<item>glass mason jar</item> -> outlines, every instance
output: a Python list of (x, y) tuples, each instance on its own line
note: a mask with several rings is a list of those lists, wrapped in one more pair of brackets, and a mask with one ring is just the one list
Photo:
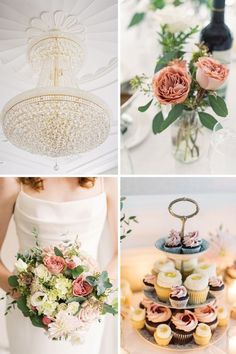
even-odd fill
[(172, 142), (173, 153), (176, 159), (181, 162), (186, 163), (190, 163), (198, 160), (202, 154), (203, 150), (204, 138), (204, 133), (203, 128), (199, 120), (198, 115), (196, 111), (183, 111), (182, 115), (172, 124), (172, 130), (171, 134)]

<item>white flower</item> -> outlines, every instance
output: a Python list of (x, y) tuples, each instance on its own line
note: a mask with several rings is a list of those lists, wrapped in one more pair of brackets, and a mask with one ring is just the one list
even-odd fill
[(23, 260), (19, 258), (15, 264), (15, 269), (16, 267), (17, 271), (21, 273), (22, 272), (26, 271), (28, 266)]
[(70, 303), (69, 303), (67, 308), (67, 312), (70, 314), (75, 315), (78, 311), (79, 307), (79, 303), (74, 301)]
[(173, 5), (167, 5), (162, 9), (158, 9), (154, 12), (153, 17), (156, 22), (160, 25), (164, 25), (167, 24), (168, 26), (169, 31), (173, 33), (177, 32), (184, 31), (194, 26), (194, 22), (193, 13), (190, 11), (188, 6), (182, 5), (176, 7)]
[(71, 291), (72, 285), (72, 281), (71, 281), (63, 276), (62, 277), (58, 277), (55, 282), (55, 287), (57, 291), (57, 293), (60, 298), (64, 298), (66, 294)]
[(30, 301), (31, 305), (35, 307), (39, 307), (43, 305), (47, 300), (47, 295), (44, 293), (40, 291), (39, 291), (35, 293), (31, 296), (31, 297)]
[(45, 301), (40, 307), (40, 312), (49, 317), (53, 316), (54, 313), (57, 308), (57, 303), (55, 302)]
[(50, 280), (51, 276), (51, 275), (47, 268), (42, 264), (41, 264), (37, 267), (36, 267), (34, 271), (35, 275), (41, 279), (45, 280), (46, 281)]
[(69, 314), (65, 311), (60, 311), (57, 315), (55, 321), (49, 324), (48, 329), (49, 333), (49, 337), (53, 339), (53, 338), (58, 339), (65, 339), (69, 336), (73, 335), (74, 332), (78, 330), (80, 326), (80, 322), (78, 318), (75, 316)]
[(95, 320), (99, 319), (100, 313), (100, 311), (98, 306), (96, 303), (92, 304), (91, 305), (88, 301), (84, 302), (79, 312), (78, 316), (81, 322), (85, 324), (83, 325), (88, 325), (95, 321)]

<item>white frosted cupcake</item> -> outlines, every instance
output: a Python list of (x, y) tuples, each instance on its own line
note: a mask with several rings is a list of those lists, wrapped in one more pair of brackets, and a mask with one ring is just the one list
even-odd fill
[(170, 342), (172, 338), (172, 334), (171, 330), (169, 326), (165, 324), (160, 324), (162, 325), (159, 325), (154, 333), (154, 337), (157, 344), (161, 346), (167, 346)]
[(180, 272), (176, 270), (172, 270), (174, 271), (164, 272), (160, 272), (157, 277), (157, 281), (155, 285), (155, 289), (158, 297), (161, 301), (167, 302), (169, 298), (171, 291), (172, 286), (177, 286), (182, 285), (182, 277)]
[(207, 324), (210, 328), (212, 332), (215, 330), (218, 324), (217, 315), (216, 311), (214, 307), (210, 305), (208, 305), (204, 307), (196, 308), (194, 311), (195, 315), (200, 323), (202, 323)]
[(219, 307), (217, 311), (218, 325), (218, 326), (223, 327), (223, 326), (227, 326), (229, 318), (228, 312), (226, 308), (222, 306), (223, 307)]
[(175, 265), (173, 261), (169, 260), (162, 260), (160, 261), (156, 261), (153, 266), (152, 273), (154, 274), (158, 274), (160, 272), (164, 272), (171, 271), (175, 270)]
[(144, 327), (145, 323), (146, 311), (143, 309), (139, 308), (135, 310), (134, 311), (131, 316), (131, 320), (132, 324), (135, 329), (142, 329)]
[(204, 303), (206, 301), (209, 289), (208, 284), (208, 277), (198, 273), (195, 273), (188, 276), (185, 281), (184, 284), (188, 292), (189, 298), (189, 304), (195, 305)]
[(198, 259), (196, 258), (192, 258), (188, 260), (183, 260), (183, 262), (182, 267), (183, 267), (182, 271), (182, 275), (184, 279), (185, 279), (195, 271), (193, 270), (197, 267), (198, 263)]
[(170, 302), (172, 307), (177, 308), (182, 308), (186, 307), (189, 297), (186, 288), (183, 286), (174, 286), (176, 287), (172, 287), (169, 299)]
[(208, 277), (208, 280), (211, 277), (215, 277), (216, 275), (216, 266), (215, 264), (201, 263), (195, 268), (195, 273), (199, 273)]
[(197, 326), (195, 333), (193, 334), (194, 340), (197, 345), (204, 346), (208, 345), (212, 336), (211, 330), (209, 326), (205, 324), (201, 323)]

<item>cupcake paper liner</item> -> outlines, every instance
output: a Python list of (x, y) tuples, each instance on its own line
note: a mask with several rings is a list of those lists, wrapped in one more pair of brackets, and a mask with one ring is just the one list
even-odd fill
[(173, 331), (173, 341), (175, 344), (184, 345), (190, 342), (193, 338), (193, 333), (189, 333), (183, 334), (177, 333)]
[(205, 346), (209, 344), (211, 337), (211, 335), (207, 336), (209, 337), (204, 337), (200, 336), (195, 333), (193, 335), (195, 343), (198, 345), (203, 346)]
[(194, 305), (196, 305), (204, 303), (206, 301), (209, 289), (208, 286), (207, 288), (201, 291), (194, 291), (187, 289), (189, 297), (189, 304)]
[(182, 253), (187, 254), (192, 254), (200, 252), (201, 246), (202, 245), (197, 246), (199, 247), (189, 248), (182, 247)]
[(162, 287), (157, 284), (155, 284), (155, 287), (156, 293), (158, 297), (161, 301), (167, 302), (169, 299), (170, 294), (171, 292), (171, 288), (166, 288)]
[(164, 250), (170, 253), (180, 254), (181, 252), (182, 246), (174, 247), (168, 247), (164, 245), (163, 248)]
[(156, 335), (156, 332), (154, 335), (154, 338), (157, 344), (161, 346), (167, 346), (170, 342), (172, 338), (172, 334), (170, 337), (166, 338), (161, 338)]
[(188, 302), (188, 298), (183, 300), (176, 300), (169, 298), (169, 300), (171, 304), (171, 306), (173, 306), (175, 308), (182, 308), (186, 307), (186, 306)]

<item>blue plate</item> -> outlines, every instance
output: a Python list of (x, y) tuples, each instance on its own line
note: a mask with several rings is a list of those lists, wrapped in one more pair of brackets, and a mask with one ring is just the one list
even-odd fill
[(190, 255), (198, 255), (206, 251), (209, 247), (209, 242), (204, 239), (202, 239), (202, 242), (200, 251), (195, 253), (175, 253), (169, 252), (165, 249), (164, 248), (164, 244), (166, 240), (166, 238), (160, 238), (162, 239), (158, 239), (155, 243), (155, 247), (161, 251), (169, 254), (174, 257), (176, 255), (181, 255), (185, 256)]

